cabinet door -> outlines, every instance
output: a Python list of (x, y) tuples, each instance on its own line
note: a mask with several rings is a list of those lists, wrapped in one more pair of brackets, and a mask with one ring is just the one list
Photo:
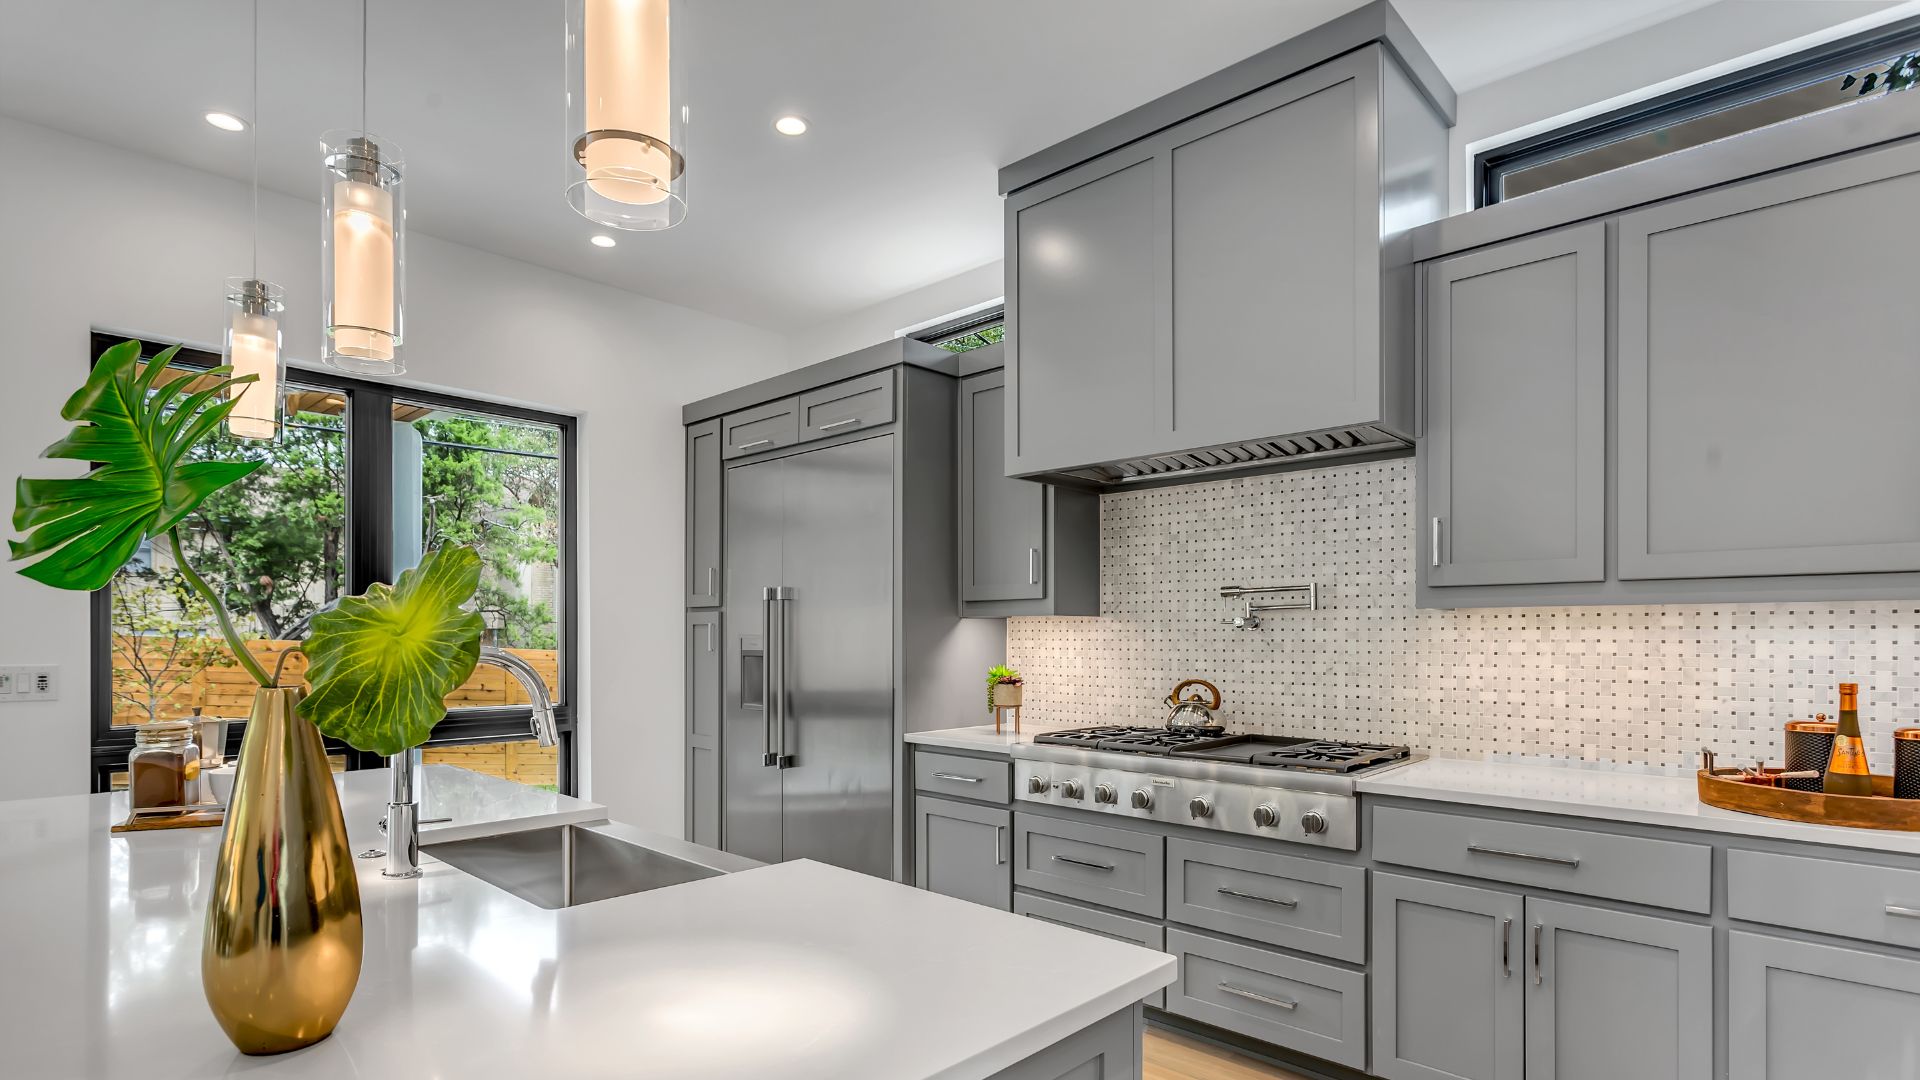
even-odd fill
[(980, 806), (920, 795), (915, 801), (916, 835), (916, 882), (921, 888), (1003, 910), (1011, 910), (1010, 812), (1004, 809)]
[(1037, 599), (1045, 595), (1044, 573), (1048, 488), (1040, 483), (1006, 476), (1004, 467), (1006, 408), (1004, 371), (991, 371), (964, 379), (961, 387), (959, 456), (961, 591), (961, 601)]
[(1913, 422), (1920, 381), (1913, 343), (1920, 338), (1920, 311), (1905, 275), (1891, 271), (1887, 255), (1920, 245), (1920, 147), (1904, 146), (1696, 195), (1623, 216), (1618, 224), (1619, 573), (1625, 579), (1920, 571), (1920, 425)]
[(1713, 1065), (1713, 931), (1709, 926), (1531, 898), (1527, 899), (1526, 1077), (1530, 1080), (1711, 1080)]
[(1522, 897), (1505, 892), (1377, 873), (1373, 874), (1373, 1072), (1389, 1080), (1521, 1080), (1523, 1073), (1524, 972), (1521, 945)]
[(686, 428), (686, 579), (687, 607), (717, 607), (720, 603), (722, 492), (721, 421), (717, 418)]
[(1774, 1080), (1908, 1078), (1920, 1074), (1920, 961), (1735, 931), (1729, 935), (1728, 990), (1728, 1075), (1739, 1080)]
[(1420, 462), (1428, 520), (1418, 540), (1433, 586), (1599, 581), (1605, 578), (1605, 225), (1594, 223), (1432, 264), (1426, 269), (1425, 342), (1427, 429)]
[(1166, 426), (1160, 420), (1161, 387), (1166, 384), (1165, 299), (1169, 294), (1163, 183), (1150, 139), (1010, 196), (1007, 207), (1007, 472), (1016, 475), (1081, 466), (1139, 453), (1145, 434)]
[(688, 764), (686, 784), (686, 837), (692, 842), (714, 847), (720, 846), (721, 799), (719, 738), (721, 705), (720, 613), (716, 611), (693, 611), (686, 615), (685, 662)]
[(1336, 60), (1180, 125), (1169, 133), (1172, 283), (1172, 436), (1153, 449), (1174, 450), (1380, 420), (1379, 307), (1380, 184), (1373, 125), (1379, 109), (1378, 58), (1364, 52)]

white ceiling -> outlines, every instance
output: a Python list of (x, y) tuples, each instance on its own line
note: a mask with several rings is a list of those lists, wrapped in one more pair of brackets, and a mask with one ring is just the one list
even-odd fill
[[(621, 235), (615, 250), (588, 246), (593, 227), (566, 208), (560, 0), (383, 0), (373, 3), (369, 126), (406, 155), (410, 228), (755, 325), (788, 328), (810, 325), (998, 259), (1002, 240), (994, 171), (1000, 166), (1357, 6), (1356, 0), (683, 0), (692, 106), (688, 220), (670, 233)], [(200, 119), (211, 108), (248, 115), (248, 0), (87, 0), (83, 3), (0, 0), (0, 112), (240, 179), (248, 174), (247, 137), (218, 132)], [(262, 0), (261, 174), (268, 189), (317, 198), (317, 134), (358, 123), (359, 5), (347, 0)], [(1400, 0), (1399, 9), (1461, 91), (1703, 5), (1709, 0)], [(788, 111), (808, 117), (814, 130), (798, 140), (774, 134), (770, 121)]]

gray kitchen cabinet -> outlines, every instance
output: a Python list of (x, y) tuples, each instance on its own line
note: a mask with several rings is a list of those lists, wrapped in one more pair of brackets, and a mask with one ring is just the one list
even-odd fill
[(1920, 567), (1920, 430), (1911, 418), (1920, 383), (1913, 342), (1920, 339), (1920, 310), (1901, 274), (1882, 272), (1873, 253), (1910, 250), (1920, 239), (1920, 146), (1909, 144), (1694, 195), (1624, 215), (1618, 221), (1618, 560), (1621, 579), (1911, 572)]
[(1530, 1080), (1578, 1080), (1631, 1077), (1641, 1080), (1710, 1080), (1713, 1074), (1713, 929), (1706, 925), (1533, 898), (1526, 899), (1528, 975), (1525, 1013), (1526, 1077)]
[(1419, 463), (1426, 526), (1417, 540), (1430, 586), (1604, 581), (1606, 525), (1606, 267), (1604, 223), (1592, 223), (1428, 264), (1424, 284), (1425, 435)]
[(962, 379), (959, 400), (960, 589), (963, 614), (994, 617), (1013, 615), (1098, 615), (1098, 576), (1099, 498), (1089, 491), (1061, 488), (1005, 475), (1005, 370), (990, 370)]
[(721, 422), (718, 418), (687, 426), (686, 431), (686, 524), (685, 557), (686, 605), (695, 608), (719, 606), (722, 544), (723, 480)]
[(721, 418), (723, 460), (764, 453), (800, 442), (799, 399), (790, 397), (735, 412)]
[(1373, 876), (1372, 1071), (1387, 1080), (1522, 1080), (1524, 1069), (1525, 971), (1521, 937), (1524, 906), (1521, 896), (1505, 892), (1375, 872)]
[(1355, 1069), (1366, 1063), (1366, 974), (1178, 929), (1167, 930), (1167, 950), (1179, 957), (1179, 978), (1167, 991), (1167, 1010)]
[(685, 833), (692, 842), (712, 847), (721, 846), (722, 792), (719, 744), (721, 716), (720, 613), (716, 611), (689, 611), (686, 615), (685, 655), (687, 775), (685, 799)]
[(801, 442), (888, 424), (895, 420), (895, 370), (886, 369), (801, 394), (797, 405)]
[(916, 835), (916, 884), (924, 889), (1002, 910), (1012, 910), (1010, 847), (1011, 814), (1008, 810), (923, 795), (917, 796), (914, 803)]
[(1920, 1074), (1920, 960), (1736, 931), (1730, 933), (1727, 978), (1728, 1070), (1735, 1080), (1906, 1079)]
[[(1167, 931), (1164, 925), (1097, 910), (1065, 901), (1017, 891), (1013, 898), (1013, 912), (1018, 915), (1073, 928), (1158, 951), (1164, 951)], [(1143, 999), (1145, 1004), (1158, 1008), (1166, 1008), (1166, 992), (1164, 987)]]

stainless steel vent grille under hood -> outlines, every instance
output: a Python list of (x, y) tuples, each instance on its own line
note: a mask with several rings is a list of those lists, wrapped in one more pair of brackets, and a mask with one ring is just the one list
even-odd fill
[(1316, 463), (1331, 459), (1407, 449), (1412, 444), (1388, 431), (1370, 424), (1310, 434), (1288, 436), (1124, 461), (1064, 471), (1057, 476), (1087, 481), (1103, 486), (1121, 486), (1158, 480), (1179, 481), (1222, 472), (1254, 472), (1286, 465)]

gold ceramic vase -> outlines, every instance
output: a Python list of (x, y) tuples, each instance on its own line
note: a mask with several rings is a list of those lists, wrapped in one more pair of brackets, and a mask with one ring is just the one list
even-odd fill
[(361, 967), (363, 927), (355, 867), (328, 760), (318, 730), (295, 712), (303, 692), (298, 688), (264, 688), (257, 691), (240, 750), (205, 927), (202, 964), (203, 990), (214, 1014), (231, 1041), (245, 1054), (276, 1054), (311, 1045), (331, 1034), (353, 994)]

